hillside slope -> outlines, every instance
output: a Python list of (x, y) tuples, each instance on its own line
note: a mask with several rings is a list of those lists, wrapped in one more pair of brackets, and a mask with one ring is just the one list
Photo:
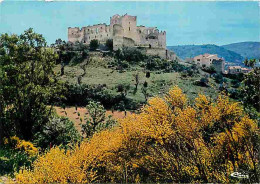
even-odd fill
[(168, 46), (168, 49), (172, 50), (182, 59), (188, 58), (189, 57), (193, 57), (202, 54), (206, 53), (213, 54), (218, 54), (219, 57), (222, 57), (226, 59), (224, 60), (231, 62), (240, 63), (242, 62), (244, 58), (239, 54), (235, 52), (228, 50), (223, 47), (215, 45), (209, 44), (205, 44), (207, 45), (190, 45), (172, 46)]
[(260, 58), (260, 42), (238, 42), (240, 43), (236, 43), (225, 45), (223, 45), (224, 48), (237, 53), (244, 57), (245, 58)]

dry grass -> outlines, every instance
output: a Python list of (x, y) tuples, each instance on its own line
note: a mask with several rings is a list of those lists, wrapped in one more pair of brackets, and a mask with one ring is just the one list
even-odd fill
[[(61, 116), (66, 117), (73, 122), (74, 122), (75, 126), (78, 131), (81, 131), (81, 125), (80, 127), (81, 122), (80, 119), (82, 119), (84, 124), (84, 118), (89, 118), (89, 116), (88, 112), (85, 107), (78, 107), (76, 112), (76, 110), (75, 107), (66, 107), (65, 110), (62, 108), (57, 106), (55, 107), (54, 107), (58, 115)], [(125, 115), (125, 112), (123, 111), (124, 112), (118, 111), (106, 111), (106, 116), (112, 115), (113, 118), (117, 120), (120, 119), (124, 118), (126, 114), (130, 114), (132, 112), (127, 111)]]

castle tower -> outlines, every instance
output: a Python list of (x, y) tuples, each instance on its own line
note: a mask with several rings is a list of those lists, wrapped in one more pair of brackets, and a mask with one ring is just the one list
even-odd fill
[(78, 27), (74, 28), (68, 28), (68, 41), (73, 43), (77, 42), (81, 42), (85, 44), (90, 44), (91, 40), (97, 39), (99, 42), (103, 44), (109, 39), (113, 39), (113, 49), (116, 50), (123, 47), (142, 47), (146, 49), (148, 53), (159, 55), (167, 59), (166, 46), (166, 31), (158, 31), (157, 27), (153, 27), (137, 26), (137, 17), (126, 14), (121, 16), (117, 14), (110, 17), (110, 25), (102, 24), (98, 24), (84, 27), (80, 30)]

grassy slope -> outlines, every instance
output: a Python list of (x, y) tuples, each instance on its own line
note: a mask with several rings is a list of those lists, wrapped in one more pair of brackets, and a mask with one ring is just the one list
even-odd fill
[[(194, 99), (197, 95), (199, 93), (205, 94), (212, 97), (216, 97), (216, 89), (218, 85), (210, 77), (209, 84), (213, 87), (202, 87), (193, 85), (193, 82), (200, 79), (205, 73), (203, 73), (194, 77), (189, 77), (183, 78), (178, 72), (170, 73), (162, 73), (152, 72), (149, 79), (145, 77), (145, 73), (142, 68), (133, 68), (122, 73), (112, 69), (104, 67), (106, 65), (98, 66), (94, 63), (87, 67), (87, 73), (82, 79), (82, 84), (91, 84), (93, 85), (104, 84), (115, 93), (117, 93), (116, 85), (126, 83), (132, 85), (128, 93), (127, 97), (135, 100), (139, 102), (144, 102), (144, 96), (141, 91), (142, 86), (145, 80), (148, 82), (148, 86), (149, 92), (152, 96), (163, 94), (168, 91), (170, 87), (177, 85), (187, 94), (190, 99)], [(74, 66), (65, 66), (65, 75), (60, 78), (64, 81), (68, 81), (70, 83), (77, 84), (77, 76), (81, 75), (84, 71), (77, 65)], [(139, 84), (137, 93), (133, 94), (135, 86), (135, 79), (134, 75), (139, 72), (139, 78), (140, 84)], [(58, 65), (55, 70), (59, 72), (61, 66)], [(95, 62), (99, 58), (94, 58)]]

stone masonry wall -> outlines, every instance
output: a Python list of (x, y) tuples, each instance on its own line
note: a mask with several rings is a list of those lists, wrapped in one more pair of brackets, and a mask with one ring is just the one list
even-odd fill
[(80, 29), (78, 27), (74, 28), (68, 27), (68, 41), (74, 43), (78, 41), (87, 44), (89, 44), (91, 40), (96, 39), (101, 43), (105, 43), (109, 39), (113, 39), (113, 49), (116, 50), (123, 47), (123, 46), (128, 47), (142, 47), (147, 49), (147, 53), (153, 55), (158, 55), (166, 59), (170, 57), (169, 52), (166, 51), (166, 31), (158, 31), (157, 27), (153, 27), (137, 26), (137, 17), (126, 14), (122, 16), (116, 14), (110, 18), (110, 25), (103, 24), (99, 24), (91, 26), (87, 26)]
[[(78, 41), (87, 44), (89, 44), (91, 40), (96, 39), (100, 41), (101, 43), (105, 43), (107, 39), (114, 39), (114, 37), (122, 36), (123, 37), (132, 39), (135, 43), (135, 46), (139, 46), (157, 48), (166, 48), (166, 32), (161, 32), (155, 27), (137, 26), (137, 17), (126, 14), (122, 16), (118, 15), (115, 15), (110, 18), (110, 25), (103, 24), (99, 24), (91, 26), (84, 27), (80, 29), (78, 27), (74, 28), (68, 28), (68, 41), (74, 43)], [(119, 35), (118, 34), (118, 26), (120, 26), (121, 31)]]

